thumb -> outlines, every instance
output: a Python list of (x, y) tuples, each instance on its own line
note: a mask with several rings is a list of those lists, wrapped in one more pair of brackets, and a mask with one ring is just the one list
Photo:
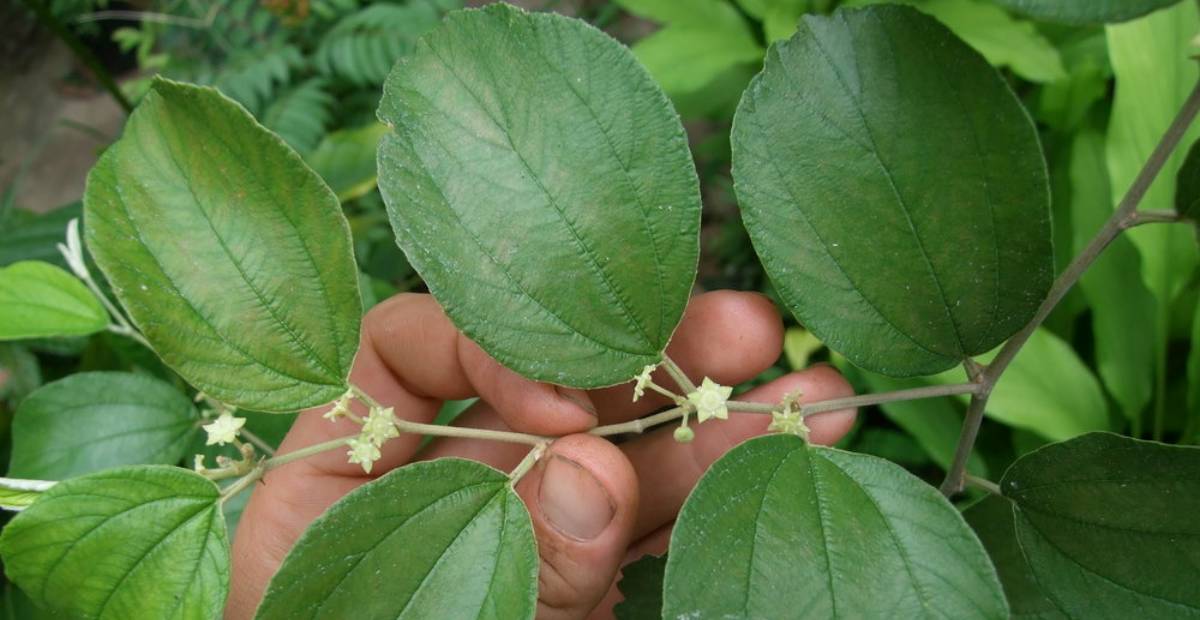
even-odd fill
[(629, 545), (637, 512), (638, 492), (636, 475), (632, 465), (616, 446), (598, 437), (579, 434), (557, 439), (537, 466), (516, 487), (529, 508), (541, 555), (538, 620), (563, 620), (584, 618), (600, 601), (609, 589)]

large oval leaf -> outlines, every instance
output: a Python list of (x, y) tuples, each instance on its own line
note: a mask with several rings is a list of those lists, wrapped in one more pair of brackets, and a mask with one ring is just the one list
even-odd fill
[(1200, 211), (1200, 142), (1196, 142), (1190, 149), (1179, 171), (1176, 185), (1175, 210), (1180, 216), (1195, 220)]
[(489, 618), (500, 620), (532, 618), (536, 610), (538, 555), (528, 512), (511, 488), (507, 476), (480, 463), (456, 459), (444, 459), (402, 467), (351, 492), (313, 523), (294, 547), (273, 579), (256, 615), (257, 619), (354, 618), (361, 620), (409, 618)]
[(12, 423), (13, 451), (8, 476), (57, 480), (121, 465), (179, 463), (198, 429), (195, 410), (190, 399), (170, 385), (151, 377), (122, 372), (86, 372), (72, 375), (42, 387), (21, 402)]
[(228, 540), (218, 504), (217, 485), (190, 471), (166, 466), (143, 466), (114, 469), (57, 483), (5, 526), (0, 538), (0, 549), (7, 576), (40, 605), (64, 611), (72, 617), (119, 620), (134, 618), (201, 620), (220, 618), (228, 588), (229, 574)]
[(746, 226), (765, 267), (787, 305), (810, 330), (857, 365), (889, 375), (927, 374), (943, 370), (999, 344), (1029, 320), (1049, 288), (1053, 269), (1046, 167), (1032, 122), (999, 74), (937, 21), (909, 7), (877, 6), (859, 10), (842, 10), (829, 17), (805, 17), (794, 37), (771, 47), (765, 66), (740, 103), (733, 129), (734, 179)]
[(1041, 20), (1074, 24), (1088, 24), (1126, 21), (1180, 2), (1180, 0), (991, 0), (1020, 14)]
[(85, 196), (85, 223), (88, 246), (128, 313), (167, 364), (212, 397), (245, 408), (269, 411), (294, 410), (331, 401), (346, 391), (346, 379), (357, 347), (361, 306), (348, 226), (335, 196), (289, 147), (258, 124), (244, 109), (214, 90), (157, 79), (127, 124), (122, 139), (108, 149), (89, 176)]
[(936, 490), (890, 462), (875, 457), (810, 446), (795, 436), (775, 435), (744, 442), (713, 465), (690, 496), (679, 517), (672, 536), (665, 578), (664, 617), (797, 618), (1007, 618), (1007, 609), (998, 579), (981, 545), (957, 511)]
[(94, 294), (79, 280), (69, 273), (54, 265), (38, 261), (21, 261), (0, 269), (0, 340), (20, 339), (59, 336), (75, 336), (91, 334), (105, 329), (109, 321), (108, 314)]
[(1041, 591), (1018, 544), (1014, 527), (1012, 502), (1000, 496), (991, 494), (964, 511), (963, 516), (976, 533), (985, 547), (999, 575), (1013, 618), (1047, 620), (1066, 618)]
[(697, 266), (700, 205), (697, 179), (681, 124), (664, 95), (623, 45), (581, 21), (552, 14), (530, 14), (503, 3), (453, 14), (391, 72), (378, 115), (392, 128), (379, 147), (379, 183), (400, 245), (455, 324), (500, 362), (531, 378), (584, 388), (627, 381), (646, 365), (658, 362), (686, 304)]
[(1071, 618), (1200, 618), (1200, 594), (1196, 574), (1200, 556), (1200, 448), (1175, 446), (1136, 440), (1107, 433), (1092, 433), (1067, 442), (1049, 445), (1020, 458), (1005, 474), (1001, 482), (1004, 494), (1015, 502), (1015, 533), (1033, 575), (1044, 594)]

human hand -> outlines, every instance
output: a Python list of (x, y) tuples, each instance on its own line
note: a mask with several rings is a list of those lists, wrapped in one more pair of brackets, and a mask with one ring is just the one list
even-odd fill
[[(400, 294), (373, 308), (364, 319), (360, 349), (352, 373), (353, 382), (408, 421), (432, 422), (444, 400), (480, 398), (455, 424), (560, 437), (515, 488), (529, 508), (540, 551), (538, 618), (611, 617), (611, 606), (621, 599), (614, 586), (620, 564), (645, 554), (665, 552), (672, 524), (688, 493), (711, 463), (736, 444), (765, 431), (770, 415), (731, 413), (729, 419), (694, 425), (695, 441), (684, 445), (673, 440), (673, 427), (655, 430), (617, 445), (585, 432), (594, 427), (638, 418), (670, 403), (653, 392), (632, 403), (632, 384), (586, 391), (533, 382), (501, 366), (455, 328), (431, 295)], [(412, 461), (449, 457), (472, 458), (507, 472), (529, 452), (526, 445), (446, 437), (421, 449), (422, 436), (403, 434), (385, 444), (370, 476), (338, 450), (293, 462), (268, 473), (254, 491), (241, 518), (233, 548), (233, 577), (226, 618), (251, 618), (268, 583), (289, 550), (309, 524), (346, 493), (380, 475)], [(758, 294), (718, 291), (693, 298), (667, 352), (689, 376), (731, 385), (751, 379), (777, 361), (784, 332), (778, 312), (769, 300)], [(799, 388), (808, 402), (852, 395), (851, 387), (832, 367), (819, 366), (790, 374), (738, 396), (739, 400), (773, 403)], [(279, 448), (279, 454), (358, 432), (358, 425), (343, 418), (333, 423), (321, 417), (328, 407), (303, 412)], [(853, 410), (818, 414), (807, 419), (813, 443), (829, 444), (843, 436), (854, 422)], [(655, 374), (656, 383), (667, 386), (669, 378)]]

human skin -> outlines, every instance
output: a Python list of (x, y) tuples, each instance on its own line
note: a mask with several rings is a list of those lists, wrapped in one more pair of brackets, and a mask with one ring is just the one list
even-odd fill
[[(559, 436), (536, 466), (518, 482), (517, 492), (528, 505), (540, 553), (538, 619), (610, 618), (612, 606), (621, 599), (615, 586), (620, 566), (645, 554), (665, 552), (673, 522), (687, 495), (710, 464), (735, 445), (766, 430), (770, 415), (732, 413), (730, 418), (693, 426), (696, 439), (687, 445), (674, 441), (671, 426), (617, 444), (585, 433), (592, 427), (631, 420), (670, 404), (654, 392), (633, 403), (631, 384), (586, 391), (533, 382), (500, 365), (457, 330), (430, 295), (400, 294), (376, 306), (364, 318), (360, 349), (351, 374), (352, 381), (375, 399), (394, 408), (397, 417), (418, 422), (432, 422), (443, 401), (477, 397), (481, 400), (458, 419), (456, 425)], [(422, 436), (403, 435), (386, 443), (370, 475), (347, 461), (343, 450), (328, 452), (274, 469), (255, 488), (240, 521), (233, 547), (233, 579), (225, 617), (235, 620), (251, 617), (270, 579), (295, 541), (313, 520), (352, 489), (408, 462), (451, 456), (473, 459), (509, 471), (529, 452), (526, 445), (457, 438), (441, 439), (421, 449)], [(718, 291), (693, 297), (667, 352), (692, 379), (708, 377), (727, 386), (747, 381), (772, 365), (782, 352), (783, 324), (775, 307), (766, 297), (753, 293)], [(773, 403), (799, 388), (808, 402), (853, 395), (851, 387), (832, 367), (820, 365), (779, 378), (738, 396), (739, 400)], [(303, 412), (279, 448), (279, 454), (357, 432), (357, 424), (344, 418), (333, 423), (321, 417), (328, 407)], [(854, 410), (817, 414), (807, 419), (813, 443), (832, 444), (851, 428)], [(673, 385), (661, 370), (653, 378), (661, 386)]]

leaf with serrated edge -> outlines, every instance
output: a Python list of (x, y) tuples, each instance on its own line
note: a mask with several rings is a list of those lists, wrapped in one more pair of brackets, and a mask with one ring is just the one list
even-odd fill
[(1200, 453), (1200, 447), (1167, 445), (1104, 433), (1091, 433), (1069, 441), (1048, 445), (1017, 460), (1000, 481), (1004, 494), (1015, 503), (1016, 536), (1040, 590), (1069, 617), (1094, 619), (1161, 618), (1200, 618), (1200, 590), (1196, 586), (1196, 567), (1200, 561)]
[(315, 521), (298, 541), (271, 582), (256, 615), (257, 620), (316, 618), (354, 618), (358, 620), (446, 618), (475, 618), (501, 620), (531, 619), (536, 611), (538, 556), (530, 518), (521, 500), (515, 494), (506, 475), (477, 462), (458, 459), (441, 459), (401, 467), (351, 492)]
[(88, 247), (130, 316), (165, 362), (191, 383), (222, 402), (253, 410), (288, 411), (331, 402), (346, 391), (348, 372), (357, 349), (361, 307), (349, 228), (336, 197), (299, 156), (237, 105), (214, 90), (158, 79), (128, 121), (122, 138), (107, 150), (89, 176), (85, 194), (85, 225)]
[(36, 502), (12, 519), (0, 535), (0, 554), (4, 561), (6, 576), (42, 606), (58, 609), (73, 616), (104, 620), (151, 618), (167, 620), (207, 620), (220, 618), (229, 584), (228, 542), (216, 484), (193, 472), (169, 466), (139, 466), (113, 469), (61, 482), (44, 492)]
[(1002, 76), (934, 19), (908, 7), (887, 5), (840, 11), (829, 17), (805, 16), (795, 36), (770, 48), (764, 69), (745, 94), (736, 115), (732, 135), (735, 188), (754, 247), (786, 305), (820, 339), (859, 366), (893, 376), (932, 374), (999, 345), (1031, 319), (1054, 278), (1046, 166), (1033, 124)]
[(981, 544), (956, 510), (939, 492), (894, 464), (876, 457), (811, 446), (792, 435), (775, 435), (749, 440), (729, 452), (710, 468), (686, 502), (673, 531), (665, 576), (664, 617), (811, 618), (1007, 618), (1007, 608), (997, 576)]
[(697, 177), (681, 124), (666, 98), (625, 47), (584, 22), (554, 14), (531, 14), (502, 3), (451, 14), (394, 68), (385, 86), (378, 117), (393, 129), (382, 140), (379, 152), (379, 183), (399, 244), (455, 324), (497, 360), (528, 378), (579, 387), (598, 387), (627, 381), (646, 365), (657, 363), (681, 317), (697, 270), (700, 205)]

